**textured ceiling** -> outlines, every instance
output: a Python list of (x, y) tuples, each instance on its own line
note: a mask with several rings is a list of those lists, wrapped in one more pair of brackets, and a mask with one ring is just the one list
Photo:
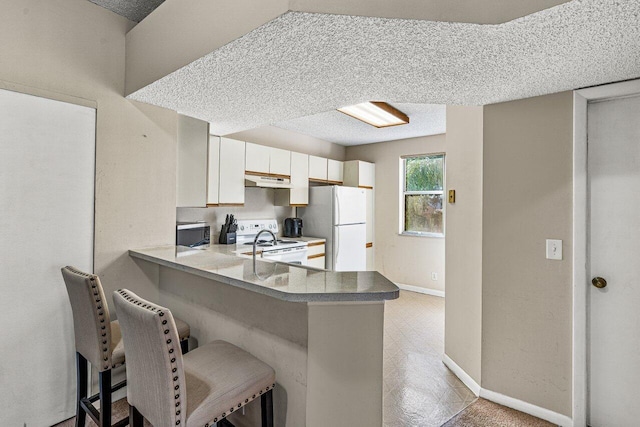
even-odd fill
[[(551, 93), (614, 81), (640, 77), (640, 0), (575, 0), (498, 26), (302, 13), (288, 13), (132, 94), (128, 98), (164, 107), (210, 122), (212, 132), (222, 135), (270, 124), (286, 127), (296, 126), (296, 119), (371, 100), (387, 101), (393, 104), (440, 104), (481, 105)], [(327, 114), (326, 127), (331, 127), (334, 114)]]
[(410, 124), (379, 129), (334, 110), (327, 112), (304, 117), (280, 123), (275, 123), (276, 126), (289, 130), (310, 135), (317, 138), (343, 145), (355, 145), (446, 133), (446, 106), (442, 105), (418, 104), (408, 104), (396, 103), (392, 105), (410, 117)]
[(137, 22), (141, 21), (161, 4), (165, 0), (88, 0), (91, 2), (102, 7), (107, 9), (132, 21)]

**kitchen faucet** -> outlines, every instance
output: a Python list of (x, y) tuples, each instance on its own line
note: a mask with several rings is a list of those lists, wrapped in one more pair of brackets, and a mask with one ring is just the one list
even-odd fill
[(262, 229), (256, 236), (254, 239), (253, 245), (253, 249), (252, 253), (253, 257), (253, 266), (254, 274), (258, 275), (257, 274), (256, 269), (256, 249), (257, 243), (261, 234), (266, 232), (272, 235), (274, 246), (277, 241), (277, 239), (275, 235), (272, 231), (266, 229)]

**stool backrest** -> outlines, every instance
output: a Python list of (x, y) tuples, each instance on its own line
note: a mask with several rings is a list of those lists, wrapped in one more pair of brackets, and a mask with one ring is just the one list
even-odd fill
[(178, 333), (172, 314), (168, 309), (144, 300), (132, 292), (125, 289), (115, 291), (113, 297), (126, 351), (127, 377), (127, 399), (130, 405), (135, 407), (151, 424), (157, 427), (166, 427), (184, 426), (186, 422), (186, 385)]
[(61, 269), (63, 278), (66, 286), (73, 314), (76, 351), (86, 358), (89, 362), (101, 372), (111, 369), (111, 337), (110, 316), (103, 290), (98, 276), (83, 272), (71, 266), (67, 266)]

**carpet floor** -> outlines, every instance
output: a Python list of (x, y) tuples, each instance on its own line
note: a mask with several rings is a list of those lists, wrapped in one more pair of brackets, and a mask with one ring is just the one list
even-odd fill
[(480, 398), (474, 402), (451, 419), (441, 427), (539, 427), (552, 427), (555, 425), (548, 422), (521, 412)]

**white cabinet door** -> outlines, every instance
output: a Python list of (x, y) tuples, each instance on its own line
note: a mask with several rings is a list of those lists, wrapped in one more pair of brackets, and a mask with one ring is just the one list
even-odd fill
[(357, 160), (344, 162), (344, 177), (343, 181), (344, 185), (355, 187), (373, 188), (375, 185), (375, 164)]
[(321, 180), (326, 181), (327, 179), (327, 160), (328, 159), (309, 155), (309, 179)]
[(207, 179), (207, 205), (216, 205), (219, 203), (220, 163), (220, 137), (210, 135), (208, 145), (208, 156)]
[[(270, 147), (247, 142), (246, 145), (246, 159), (245, 170), (249, 172), (269, 173), (270, 161)], [(222, 157), (223, 161), (226, 158)]]
[(322, 257), (315, 257), (307, 260), (307, 266), (317, 268), (321, 269), (325, 269), (326, 268), (325, 264), (325, 260), (326, 260), (325, 256), (320, 256)]
[(209, 130), (207, 122), (182, 115), (178, 115), (177, 144), (176, 203), (177, 207), (204, 207), (207, 202), (207, 150)]
[(309, 155), (293, 152), (290, 153), (291, 164), (291, 184), (293, 188), (290, 189), (290, 196), (289, 205), (307, 205), (309, 201)]
[(343, 180), (343, 162), (335, 160), (328, 159), (327, 168), (327, 180), (333, 182), (342, 184)]
[(219, 200), (219, 204), (244, 204), (244, 200), (245, 148), (244, 142), (222, 137), (220, 140), (220, 159)]
[(291, 176), (291, 170), (291, 151), (275, 148), (269, 148), (270, 156), (269, 169), (269, 173), (279, 175)]
[(359, 163), (359, 182), (358, 186), (362, 187), (373, 188), (375, 183), (375, 164), (361, 161)]

